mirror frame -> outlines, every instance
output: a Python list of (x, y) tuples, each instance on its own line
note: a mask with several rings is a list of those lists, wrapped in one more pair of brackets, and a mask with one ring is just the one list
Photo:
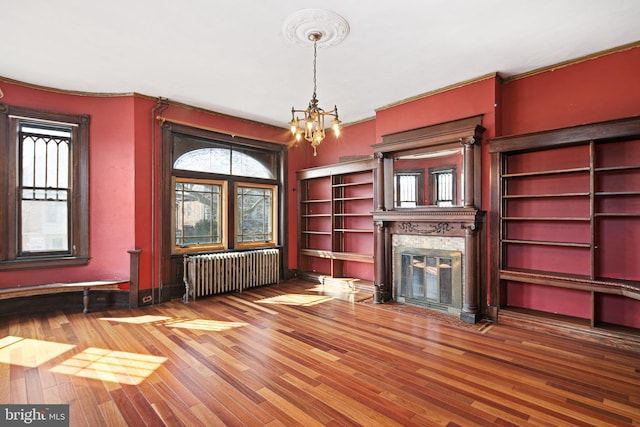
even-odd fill
[[(375, 155), (379, 162), (378, 175), (376, 181), (378, 194), (376, 211), (429, 209), (446, 210), (461, 208), (478, 208), (481, 204), (481, 141), (485, 128), (481, 126), (482, 115), (461, 119), (381, 136), (384, 142), (372, 145)], [(464, 191), (462, 206), (442, 207), (431, 205), (420, 206), (413, 208), (398, 208), (394, 206), (394, 170), (393, 163), (395, 158), (404, 155), (457, 149), (462, 147), (464, 179), (462, 183)]]

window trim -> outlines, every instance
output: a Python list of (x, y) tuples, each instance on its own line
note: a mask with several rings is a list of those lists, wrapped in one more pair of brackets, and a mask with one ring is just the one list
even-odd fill
[[(89, 261), (89, 144), (90, 116), (68, 114), (0, 104), (0, 147), (7, 156), (0, 157), (0, 166), (3, 171), (0, 175), (0, 192), (7, 195), (5, 207), (0, 210), (0, 238), (7, 243), (0, 248), (0, 270), (31, 268), (39, 268), (86, 265)], [(70, 192), (69, 227), (71, 247), (69, 253), (59, 254), (54, 253), (18, 255), (19, 210), (20, 202), (18, 191), (19, 152), (18, 141), (18, 121), (42, 122), (57, 125), (72, 126), (72, 143), (70, 149)]]
[[(415, 191), (416, 201), (415, 199), (416, 207), (420, 207), (424, 205), (425, 181), (425, 173), (424, 169), (400, 169), (395, 171), (394, 170), (395, 186), (394, 193), (394, 197), (400, 196), (400, 176), (414, 176), (416, 180), (416, 185)], [(400, 205), (401, 201), (396, 199), (394, 203), (395, 208), (403, 208)]]
[(436, 206), (441, 206), (439, 203), (441, 202), (438, 185), (438, 180), (437, 175), (445, 173), (450, 173), (452, 176), (452, 183), (451, 206), (444, 206), (447, 207), (456, 206), (458, 198), (457, 191), (457, 170), (456, 165), (445, 165), (436, 167), (429, 168), (429, 194), (430, 204)]
[[(222, 180), (216, 180), (196, 178), (190, 178), (171, 176), (172, 190), (171, 229), (174, 243), (172, 246), (172, 254), (179, 254), (218, 250), (224, 250), (228, 248), (228, 230), (227, 211), (228, 189), (227, 182)], [(178, 182), (197, 183), (219, 185), (222, 187), (220, 205), (220, 218), (218, 222), (221, 236), (220, 243), (205, 244), (199, 245), (191, 245), (187, 247), (180, 247), (175, 244), (176, 219), (175, 216), (175, 184)]]
[(272, 193), (271, 218), (272, 227), (270, 240), (266, 242), (238, 242), (237, 224), (233, 234), (234, 236), (234, 246), (238, 249), (257, 248), (272, 247), (277, 246), (278, 232), (278, 185), (274, 184), (266, 184), (243, 182), (236, 182), (234, 188), (234, 220), (237, 221), (239, 217), (239, 209), (237, 201), (238, 195), (238, 190), (240, 187), (249, 188), (264, 188), (271, 189)]

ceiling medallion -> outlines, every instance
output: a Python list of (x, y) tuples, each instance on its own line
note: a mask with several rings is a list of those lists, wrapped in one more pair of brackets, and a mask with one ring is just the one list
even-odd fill
[(317, 47), (331, 47), (339, 44), (346, 38), (349, 33), (349, 26), (347, 22), (344, 18), (332, 11), (321, 9), (304, 9), (290, 15), (285, 21), (283, 25), (283, 33), (286, 39), (293, 43), (306, 47), (310, 47), (314, 46), (314, 41), (312, 35), (319, 33), (321, 36), (317, 43)]

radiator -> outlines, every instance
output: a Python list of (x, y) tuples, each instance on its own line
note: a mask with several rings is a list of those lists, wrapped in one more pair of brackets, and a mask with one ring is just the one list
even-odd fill
[(191, 255), (185, 255), (183, 260), (184, 266), (183, 280), (185, 285), (184, 301), (194, 300), (199, 297), (237, 291), (262, 285), (275, 284), (279, 282), (280, 272), (279, 249), (262, 249), (249, 251)]

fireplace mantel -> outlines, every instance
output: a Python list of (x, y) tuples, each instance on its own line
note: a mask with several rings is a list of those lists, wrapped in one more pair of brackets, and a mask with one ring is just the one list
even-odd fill
[[(460, 318), (467, 323), (476, 323), (481, 315), (479, 300), (480, 257), (482, 253), (480, 245), (485, 213), (478, 209), (481, 204), (481, 145), (484, 129), (481, 125), (481, 115), (382, 136), (383, 142), (372, 146), (377, 163), (374, 187), (376, 204), (373, 214), (375, 233), (374, 261), (375, 267), (374, 292), (374, 302), (381, 303), (393, 300), (393, 256), (392, 239), (394, 235), (440, 236), (446, 238), (460, 238), (464, 240), (463, 266), (465, 273), (463, 283), (463, 304)], [(460, 206), (447, 207), (439, 206), (432, 201), (421, 207), (417, 197), (413, 208), (400, 208), (396, 206), (394, 191), (395, 187), (394, 163), (401, 159), (426, 153), (433, 158), (462, 147), (462, 167), (464, 171), (462, 178), (463, 197)], [(412, 171), (422, 177), (424, 171)], [(461, 201), (454, 199), (453, 204)]]
[(452, 208), (448, 209), (438, 208), (425, 208), (423, 209), (391, 210), (392, 211), (377, 211), (373, 213), (373, 218), (374, 222), (384, 222), (386, 226), (390, 228), (391, 234), (407, 234), (448, 236), (465, 237), (465, 229), (470, 227), (474, 228), (478, 228), (484, 217), (484, 212), (478, 210), (474, 208)]

